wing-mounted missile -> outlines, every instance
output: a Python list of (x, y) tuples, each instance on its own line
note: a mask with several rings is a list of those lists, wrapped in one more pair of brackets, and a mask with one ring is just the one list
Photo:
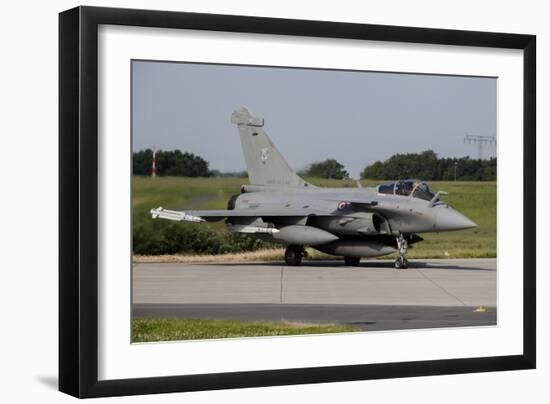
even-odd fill
[(204, 219), (198, 216), (189, 215), (184, 212), (170, 210), (160, 207), (155, 209), (151, 209), (150, 213), (151, 213), (153, 219), (159, 218), (177, 221), (202, 222), (206, 221)]

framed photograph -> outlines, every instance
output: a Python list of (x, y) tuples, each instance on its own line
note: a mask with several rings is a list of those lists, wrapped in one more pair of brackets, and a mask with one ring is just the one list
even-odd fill
[(59, 143), (60, 147), (59, 390), (80, 398), (525, 369), (536, 367), (535, 67), (536, 36), (527, 35), (159, 11), (79, 7), (59, 14)]

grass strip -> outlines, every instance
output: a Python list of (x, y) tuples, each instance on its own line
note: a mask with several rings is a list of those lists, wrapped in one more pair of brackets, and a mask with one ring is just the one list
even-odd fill
[(270, 322), (256, 321), (252, 322), (235, 320), (201, 319), (159, 318), (142, 318), (132, 320), (132, 342), (150, 342), (231, 338), (312, 334), (337, 333), (360, 331), (359, 327), (351, 325), (333, 324), (317, 324), (293, 322)]

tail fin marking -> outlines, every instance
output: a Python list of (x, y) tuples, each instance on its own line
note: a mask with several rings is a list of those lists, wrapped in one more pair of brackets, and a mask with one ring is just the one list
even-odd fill
[(238, 126), (244, 156), (249, 178), (250, 184), (255, 185), (263, 185), (289, 187), (315, 187), (298, 176), (290, 167), (284, 158), (272, 142), (264, 130), (264, 120), (253, 115), (244, 107), (240, 107), (234, 111), (230, 121)]

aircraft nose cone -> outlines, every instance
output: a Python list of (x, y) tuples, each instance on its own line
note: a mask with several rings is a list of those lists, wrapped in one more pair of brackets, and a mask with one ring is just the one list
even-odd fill
[(437, 229), (441, 231), (445, 231), (460, 230), (472, 228), (477, 227), (477, 224), (462, 214), (455, 210), (449, 207), (441, 209), (438, 213), (437, 218)]

